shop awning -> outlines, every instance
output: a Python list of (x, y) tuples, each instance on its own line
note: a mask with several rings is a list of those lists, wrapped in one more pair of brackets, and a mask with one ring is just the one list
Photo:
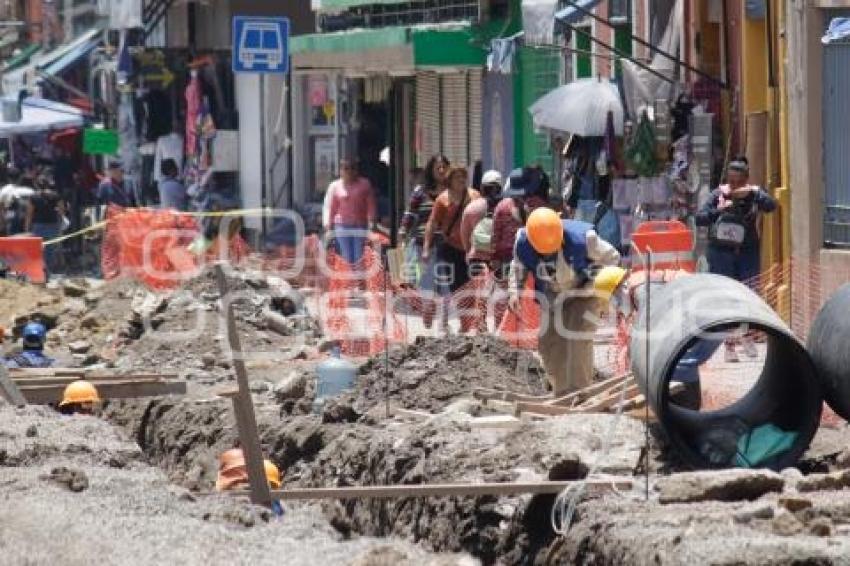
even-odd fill
[(400, 3), (400, 0), (314, 0), (314, 10), (320, 12), (327, 12), (342, 11), (354, 7), (366, 5), (387, 4), (396, 4)]
[(23, 48), (20, 53), (10, 58), (6, 63), (4, 71), (7, 72), (27, 63), (33, 55), (39, 51), (41, 45), (35, 44), (30, 44)]
[(83, 34), (70, 43), (60, 47), (46, 55), (38, 64), (38, 68), (50, 74), (58, 74), (71, 65), (79, 61), (86, 56), (97, 47), (100, 42), (100, 29), (96, 28), (88, 31)]
[[(555, 19), (563, 23), (572, 24), (579, 22), (585, 18), (585, 14), (580, 10), (573, 6), (568, 5), (567, 7), (555, 13)], [(601, 0), (572, 0), (570, 1), (585, 10), (591, 10), (600, 4)]]
[[(40, 132), (82, 126), (84, 122), (83, 115), (79, 109), (60, 103), (40, 98), (29, 97), (24, 100), (21, 107), (21, 120), (17, 122), (8, 122), (0, 120), (0, 137), (7, 137), (15, 135)], [(16, 98), (7, 96), (2, 99), (2, 104), (17, 103)]]
[(440, 25), (402, 26), (374, 29), (360, 29), (334, 33), (314, 34), (293, 37), (291, 41), (293, 64), (295, 68), (342, 69), (353, 71), (389, 71), (419, 67), (442, 66), (480, 66), (485, 62), (486, 52), (473, 35), (469, 24), (445, 24)]
[[(35, 75), (35, 70), (39, 69), (51, 74), (57, 74), (86, 55), (98, 45), (100, 28), (94, 28), (82, 34), (74, 40), (40, 56), (33, 57), (23, 65), (9, 72), (8, 68), (2, 75), (3, 93), (16, 93), (25, 87), (32, 79), (28, 81), (28, 77)], [(37, 52), (39, 46), (35, 46)]]

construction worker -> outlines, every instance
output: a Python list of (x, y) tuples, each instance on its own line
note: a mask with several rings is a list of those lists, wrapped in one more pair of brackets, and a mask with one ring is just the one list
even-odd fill
[[(216, 483), (216, 489), (219, 491), (226, 491), (240, 485), (247, 485), (249, 481), (247, 471), (247, 467), (242, 449), (238, 448), (226, 450), (219, 456), (219, 471)], [(280, 472), (277, 466), (268, 459), (264, 459), (263, 462), (265, 475), (271, 489), (279, 489), (282, 485)]]
[(7, 368), (46, 368), (52, 366), (55, 360), (45, 355), (43, 350), (47, 332), (45, 325), (39, 322), (29, 322), (24, 326), (22, 334), (23, 350), (19, 353), (7, 356), (3, 361)]
[[(627, 274), (625, 270), (603, 270), (603, 266), (616, 266), (621, 258), (615, 247), (600, 238), (590, 223), (563, 219), (553, 210), (548, 208), (538, 208), (529, 215), (524, 229), (518, 230), (508, 282), (509, 309), (517, 314), (520, 303), (520, 294), (529, 273), (534, 277), (535, 297), (541, 306), (541, 331), (538, 348), (556, 397), (591, 384), (594, 376), (593, 357), (593, 335), (600, 306), (599, 292), (609, 297), (619, 288)], [(594, 280), (600, 291), (587, 287)]]
[(74, 414), (93, 414), (94, 410), (95, 404), (100, 402), (100, 397), (96, 388), (92, 383), (84, 380), (76, 380), (67, 385), (63, 393), (63, 397), (59, 405), (60, 412), (67, 415)]

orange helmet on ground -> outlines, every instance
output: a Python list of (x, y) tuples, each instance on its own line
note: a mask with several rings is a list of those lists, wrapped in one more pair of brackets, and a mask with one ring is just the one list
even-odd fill
[(563, 225), (560, 217), (554, 210), (544, 207), (536, 208), (529, 216), (526, 225), (526, 231), (528, 239), (533, 248), (541, 255), (546, 255), (554, 253), (560, 249), (563, 243)]
[(64, 390), (62, 399), (59, 405), (61, 407), (71, 404), (90, 403), (101, 401), (97, 390), (93, 384), (84, 380), (77, 380), (68, 384)]

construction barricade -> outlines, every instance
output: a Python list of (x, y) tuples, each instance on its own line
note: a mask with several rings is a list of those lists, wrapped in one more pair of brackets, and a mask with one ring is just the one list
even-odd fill
[(42, 283), (46, 282), (43, 257), (43, 243), (41, 238), (24, 236), (0, 237), (0, 258), (12, 273), (25, 278), (32, 283)]
[(220, 257), (236, 263), (249, 253), (248, 245), (236, 233), (227, 238), (216, 238), (196, 251), (189, 248), (202, 236), (199, 224), (192, 215), (169, 210), (161, 210), (145, 208), (123, 208), (111, 205), (107, 210), (107, 222), (101, 250), (101, 265), (104, 278), (109, 279), (121, 276), (132, 277), (154, 290), (171, 289), (196, 275), (205, 261)]

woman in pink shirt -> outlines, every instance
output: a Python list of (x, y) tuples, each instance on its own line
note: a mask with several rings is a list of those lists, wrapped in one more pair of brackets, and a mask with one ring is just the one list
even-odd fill
[(373, 189), (367, 178), (361, 176), (356, 161), (344, 158), (340, 163), (341, 178), (331, 183), (328, 188), (329, 208), (329, 226), (340, 255), (350, 264), (356, 264), (361, 259), (365, 242), (370, 228), (374, 228), (377, 217), (377, 205)]

